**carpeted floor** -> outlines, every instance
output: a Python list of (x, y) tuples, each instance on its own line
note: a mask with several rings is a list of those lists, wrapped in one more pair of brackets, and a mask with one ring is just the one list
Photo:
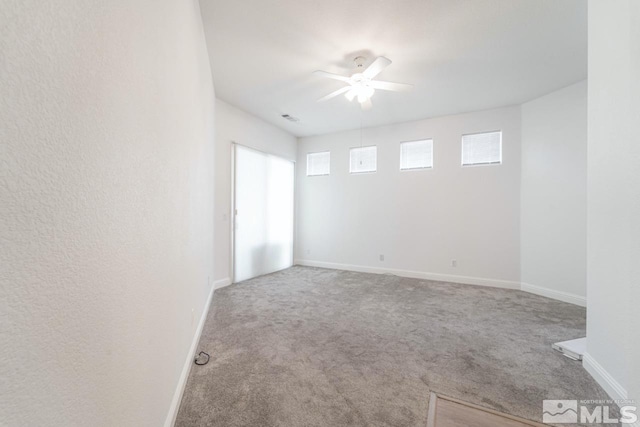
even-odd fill
[(211, 353), (211, 361), (206, 366), (192, 366), (176, 424), (181, 427), (202, 426), (425, 426), (431, 391), (532, 420), (541, 421), (543, 399), (608, 399), (607, 395), (578, 363), (570, 360), (550, 349), (553, 342), (585, 336), (585, 309), (519, 291), (306, 267), (295, 267), (243, 282), (216, 291), (198, 349)]

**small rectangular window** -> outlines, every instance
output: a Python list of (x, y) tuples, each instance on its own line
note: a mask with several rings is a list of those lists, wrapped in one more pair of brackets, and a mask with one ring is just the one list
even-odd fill
[(351, 148), (350, 152), (350, 173), (360, 173), (375, 172), (377, 167), (377, 146), (370, 146), (366, 147)]
[(424, 140), (405, 142), (400, 143), (400, 170), (409, 170), (431, 168), (433, 167), (433, 142), (432, 138), (427, 140)]
[(307, 153), (307, 176), (315, 176), (330, 175), (330, 152), (329, 151), (325, 152)]
[(462, 166), (473, 165), (499, 164), (502, 163), (501, 141), (502, 131), (491, 131), (482, 133), (462, 135)]

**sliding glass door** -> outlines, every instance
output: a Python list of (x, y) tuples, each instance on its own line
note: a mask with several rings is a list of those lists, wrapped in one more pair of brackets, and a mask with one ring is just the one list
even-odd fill
[(237, 282), (289, 267), (293, 264), (294, 195), (294, 163), (280, 158), (235, 144), (235, 169), (234, 194), (235, 213), (234, 226), (234, 281)]

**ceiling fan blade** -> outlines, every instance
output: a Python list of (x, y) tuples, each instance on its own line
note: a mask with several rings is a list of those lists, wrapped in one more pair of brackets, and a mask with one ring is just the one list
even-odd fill
[(372, 103), (370, 98), (368, 98), (363, 102), (361, 103), (361, 107), (363, 111), (367, 111), (371, 109), (372, 107)]
[(322, 102), (337, 96), (350, 90), (352, 86), (346, 86), (333, 92), (317, 100), (317, 102)]
[(407, 91), (412, 89), (413, 85), (409, 84), (397, 83), (382, 81), (373, 80), (369, 82), (369, 86), (377, 89), (391, 91)]
[(325, 71), (319, 70), (313, 72), (313, 74), (322, 77), (330, 78), (336, 80), (347, 82), (350, 82), (350, 78), (348, 77), (337, 74), (331, 73)]
[(374, 77), (379, 74), (382, 70), (392, 63), (392, 61), (386, 58), (381, 56), (381, 57), (376, 58), (376, 60), (362, 73), (364, 77), (370, 79)]

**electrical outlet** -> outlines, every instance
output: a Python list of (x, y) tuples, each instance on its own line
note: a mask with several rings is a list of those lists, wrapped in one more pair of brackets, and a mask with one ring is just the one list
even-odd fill
[(455, 259), (451, 261), (451, 267), (455, 268), (456, 266), (457, 268), (457, 259), (456, 261)]
[(379, 260), (382, 261), (384, 261), (385, 257), (383, 254), (380, 254), (379, 256)]

